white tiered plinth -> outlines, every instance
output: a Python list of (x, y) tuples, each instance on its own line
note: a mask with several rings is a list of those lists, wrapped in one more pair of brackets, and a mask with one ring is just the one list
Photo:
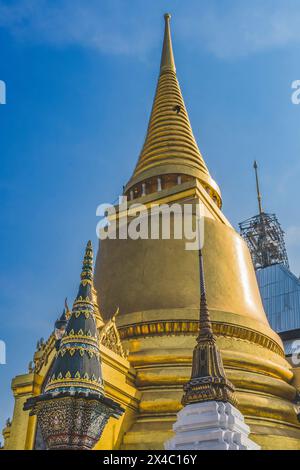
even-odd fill
[(221, 402), (210, 401), (187, 405), (178, 413), (176, 422), (173, 426), (175, 436), (165, 443), (165, 450), (260, 450), (260, 447), (248, 437), (250, 432), (249, 426), (244, 421), (243, 415), (232, 404)]

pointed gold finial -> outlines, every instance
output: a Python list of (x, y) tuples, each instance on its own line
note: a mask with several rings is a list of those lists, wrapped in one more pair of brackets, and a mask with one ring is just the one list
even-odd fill
[(165, 23), (165, 29), (163, 47), (161, 59), (160, 72), (161, 74), (167, 71), (172, 71), (176, 74), (176, 70), (174, 58), (172, 44), (170, 28), (170, 20), (171, 16), (168, 12), (164, 15)]
[(92, 298), (94, 305), (94, 310), (96, 321), (97, 326), (98, 330), (101, 330), (105, 324), (99, 307), (98, 300), (97, 291), (93, 283), (92, 290)]
[(199, 327), (200, 325), (199, 331), (199, 335), (197, 341), (201, 341), (201, 338), (209, 339), (213, 339), (213, 331), (209, 312), (208, 307), (206, 295), (206, 291), (204, 275), (204, 270), (202, 250), (200, 248), (199, 253), (199, 263), (200, 285), (200, 304)]
[(88, 279), (89, 280), (93, 280), (93, 253), (92, 242), (89, 240), (87, 243), (85, 251), (81, 275), (81, 279), (84, 280)]

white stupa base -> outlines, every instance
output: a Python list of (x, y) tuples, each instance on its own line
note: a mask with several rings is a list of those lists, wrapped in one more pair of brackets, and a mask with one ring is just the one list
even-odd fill
[(187, 405), (178, 413), (176, 423), (173, 425), (174, 437), (165, 443), (165, 450), (259, 450), (260, 448), (257, 444), (248, 438), (250, 432), (250, 428), (244, 421), (243, 415), (230, 403), (225, 403), (212, 401)]

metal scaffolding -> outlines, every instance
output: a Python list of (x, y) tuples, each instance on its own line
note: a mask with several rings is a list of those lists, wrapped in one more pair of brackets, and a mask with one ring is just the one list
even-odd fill
[(278, 220), (275, 214), (268, 214), (263, 212), (239, 224), (241, 236), (245, 239), (250, 251), (255, 269), (262, 268), (276, 264), (282, 264), (289, 269), (289, 263), (284, 238), (284, 233)]
[(269, 214), (264, 212), (262, 206), (262, 201), (259, 184), (258, 173), (258, 166), (256, 160), (254, 163), (259, 214), (239, 224), (241, 236), (245, 239), (250, 251), (255, 269), (263, 268), (277, 264), (282, 264), (289, 269), (289, 263), (284, 238), (284, 232), (275, 214)]

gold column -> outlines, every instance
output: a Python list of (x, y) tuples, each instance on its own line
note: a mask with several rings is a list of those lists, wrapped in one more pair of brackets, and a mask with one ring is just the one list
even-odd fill
[(36, 417), (32, 416), (29, 416), (29, 412), (23, 412), (23, 405), (28, 398), (38, 395), (41, 389), (43, 377), (34, 373), (27, 373), (29, 374), (20, 375), (15, 377), (12, 382), (12, 389), (15, 400), (15, 406), (12, 421), (10, 437), (8, 443), (7, 449), (22, 450), (28, 450), (33, 449), (35, 436), (36, 424)]

